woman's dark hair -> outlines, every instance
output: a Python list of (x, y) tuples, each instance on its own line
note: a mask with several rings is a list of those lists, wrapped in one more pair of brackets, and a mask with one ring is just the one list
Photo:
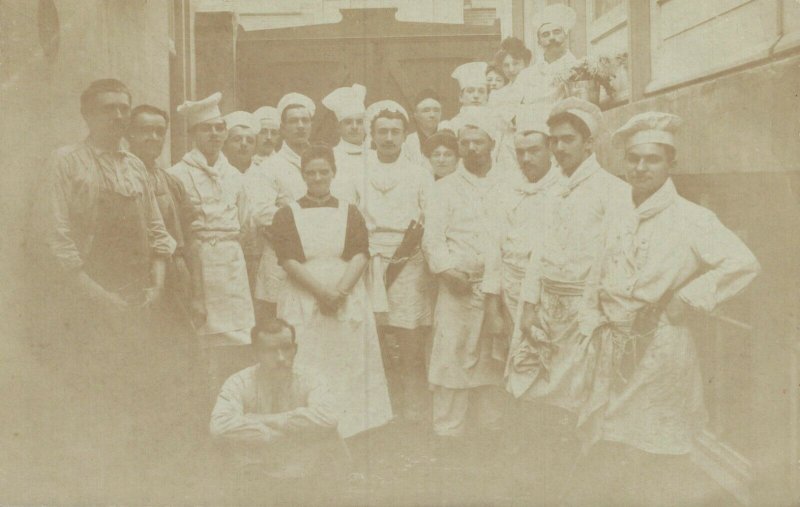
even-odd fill
[(532, 58), (532, 54), (531, 50), (527, 48), (522, 40), (516, 37), (508, 37), (501, 42), (501, 46), (495, 58), (500, 58), (495, 62), (501, 65), (503, 60), (509, 55), (516, 59), (521, 59), (526, 65), (530, 64)]
[(312, 160), (323, 159), (328, 161), (335, 175), (337, 169), (336, 166), (334, 154), (330, 147), (321, 143), (313, 144), (303, 151), (301, 158), (301, 173)]
[(430, 158), (433, 151), (440, 146), (444, 146), (454, 152), (458, 158), (459, 153), (458, 148), (458, 141), (456, 135), (449, 130), (440, 130), (428, 138), (422, 145), (421, 150), (426, 157), (426, 158)]

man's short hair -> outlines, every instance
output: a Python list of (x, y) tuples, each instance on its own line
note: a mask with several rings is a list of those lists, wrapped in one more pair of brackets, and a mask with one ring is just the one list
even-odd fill
[(81, 113), (87, 112), (91, 106), (96, 96), (102, 93), (125, 93), (130, 103), (132, 98), (128, 87), (122, 82), (116, 79), (111, 78), (107, 78), (94, 81), (83, 91), (80, 98), (81, 108)]
[(525, 130), (527, 131), (517, 132), (516, 136), (525, 137), (536, 134), (541, 135), (544, 139), (544, 140), (546, 144), (549, 139), (549, 135), (546, 133), (539, 130)]
[(592, 134), (588, 126), (577, 116), (565, 111), (550, 117), (546, 122), (551, 131), (557, 126), (566, 123), (572, 126), (583, 137), (584, 141), (592, 137)]
[[(306, 106), (299, 104), (291, 104), (287, 106), (286, 106), (281, 113), (281, 117), (280, 119), (282, 125), (286, 120), (287, 118), (287, 112), (291, 110), (299, 108), (303, 108), (307, 109)], [(310, 118), (312, 116), (309, 110), (309, 114)]]
[(142, 104), (135, 107), (131, 112), (131, 120), (135, 119), (137, 115), (142, 114), (149, 114), (158, 115), (164, 118), (167, 125), (169, 125), (169, 116), (167, 112), (155, 106), (147, 104)]
[(294, 327), (285, 320), (278, 318), (273, 318), (255, 326), (251, 330), (251, 343), (253, 347), (257, 347), (258, 339), (258, 335), (261, 333), (265, 333), (274, 334), (278, 333), (284, 329), (290, 329), (292, 344), (296, 344), (296, 331)]
[(370, 125), (371, 129), (374, 125), (376, 120), (380, 118), (395, 119), (399, 119), (403, 122), (404, 131), (408, 129), (408, 122), (405, 116), (401, 113), (397, 111), (391, 111), (387, 109), (383, 109), (374, 116)]
[(305, 170), (306, 166), (313, 160), (319, 159), (323, 159), (329, 162), (335, 175), (337, 171), (335, 160), (335, 156), (332, 149), (328, 145), (321, 143), (316, 143), (303, 150), (301, 157), (301, 173)]

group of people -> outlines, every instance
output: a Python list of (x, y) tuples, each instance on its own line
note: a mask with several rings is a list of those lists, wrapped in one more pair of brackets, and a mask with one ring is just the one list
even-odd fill
[[(624, 154), (625, 182), (602, 168), (593, 150), (604, 124), (598, 106), (568, 95), (555, 77), (574, 60), (565, 43), (575, 13), (561, 4), (546, 8), (536, 26), (542, 57), (531, 65), (531, 52), (518, 41), (505, 41), (493, 64), (470, 62), (455, 69), (462, 107), (457, 116), (443, 121), (440, 98), (430, 90), (419, 93), (409, 112), (396, 101), (382, 100), (365, 107), (366, 88), (358, 84), (333, 90), (321, 103), (337, 116), (340, 141), (334, 148), (309, 141), (317, 103), (300, 93), (287, 93), (275, 106), (221, 115), (219, 93), (178, 107), (194, 147), (168, 170), (158, 165), (171, 115), (149, 104), (131, 108), (131, 92), (113, 78), (93, 82), (81, 96), (81, 110), (90, 132), (86, 141), (56, 151), (48, 169), (46, 242), (68, 294), (78, 301), (79, 342), (90, 353), (105, 353), (103, 378), (118, 364), (156, 360), (151, 343), (162, 344), (184, 331), (198, 352), (212, 435), (248, 470), (273, 477), (294, 477), (343, 469), (330, 463), (358, 462), (370, 450), (365, 434), (396, 419), (433, 428), (441, 456), (455, 455), (478, 440), (494, 450), (516, 445), (515, 454), (533, 453), (555, 477), (529, 479), (560, 494), (570, 472), (585, 478), (572, 481), (575, 502), (581, 504), (580, 485), (592, 485), (583, 499), (619, 495), (624, 484), (649, 471), (657, 475), (686, 456), (705, 420), (697, 355), (686, 322), (690, 312), (709, 312), (750, 284), (760, 267), (749, 249), (708, 210), (680, 197), (669, 175), (677, 164), (679, 117), (652, 111), (633, 116), (614, 136)], [(137, 336), (149, 318), (151, 340)], [(123, 375), (120, 389), (131, 389), (130, 378)]]

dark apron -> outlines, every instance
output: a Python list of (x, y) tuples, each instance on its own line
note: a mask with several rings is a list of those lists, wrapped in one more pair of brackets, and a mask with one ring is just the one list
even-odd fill
[(141, 200), (141, 195), (126, 196), (107, 189), (101, 189), (99, 194), (96, 225), (91, 249), (87, 258), (85, 269), (88, 275), (106, 290), (117, 293), (132, 305), (143, 302), (145, 288), (150, 287), (150, 259), (147, 222)]

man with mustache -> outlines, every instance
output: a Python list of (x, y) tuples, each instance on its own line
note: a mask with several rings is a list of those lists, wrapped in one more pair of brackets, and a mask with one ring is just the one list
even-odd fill
[(604, 170), (599, 164), (593, 150), (594, 141), (600, 133), (602, 114), (597, 105), (575, 98), (566, 98), (554, 107), (548, 120), (550, 148), (563, 174), (554, 189), (553, 206), (549, 214), (542, 244), (532, 252), (520, 293), (523, 306), (520, 324), (522, 339), (527, 341), (534, 354), (540, 358), (538, 367), (521, 386), (517, 385), (516, 397), (535, 403), (541, 418), (538, 430), (543, 442), (566, 442), (559, 451), (549, 453), (548, 494), (556, 494), (559, 484), (578, 452), (575, 431), (577, 413), (585, 403), (590, 385), (590, 359), (587, 355), (585, 342), (578, 328), (578, 316), (582, 306), (582, 296), (590, 268), (601, 250), (605, 217), (630, 193), (630, 187), (623, 181)]
[(300, 372), (293, 369), (297, 348), (294, 328), (285, 321), (278, 319), (252, 329), (252, 348), (258, 360), (256, 364), (234, 374), (227, 379), (219, 393), (211, 416), (210, 433), (229, 453), (234, 470), (231, 476), (252, 480), (256, 483), (263, 480), (312, 478), (343, 476), (349, 461), (344, 444), (337, 431), (338, 413), (325, 381), (315, 376), (315, 372)]
[[(498, 279), (484, 276), (490, 272), (489, 264), (496, 256), (493, 248), (496, 235), (495, 209), (501, 192), (506, 189), (504, 179), (493, 174), (492, 151), (497, 134), (495, 124), (484, 114), (470, 112), (465, 115), (457, 128), (460, 153), (464, 163), (455, 172), (438, 180), (426, 210), (423, 248), (431, 271), (437, 276), (439, 289), (433, 324), (433, 341), (428, 380), (433, 387), (433, 424), (443, 455), (451, 455), (468, 444), (464, 437), (469, 427), (476, 423), (484, 430), (482, 439), (469, 445), (476, 455), (497, 449), (500, 440), (506, 397), (501, 387), (505, 356), (502, 350), (504, 323), (501, 317)], [(469, 420), (469, 413), (477, 420)]]
[(309, 146), (312, 122), (316, 109), (315, 103), (308, 97), (299, 93), (291, 92), (282, 97), (277, 106), (277, 112), (280, 119), (280, 133), (284, 145), (263, 164), (262, 193), (253, 205), (253, 220), (263, 240), (263, 249), (256, 277), (254, 293), (257, 303), (259, 317), (274, 318), (277, 314), (277, 296), (286, 278), (286, 273), (279, 265), (274, 249), (270, 243), (269, 227), (278, 208), (289, 204), (304, 196), (308, 189), (302, 177), (300, 165), (302, 152)]
[(195, 271), (193, 278), (200, 281), (192, 296), (192, 312), (200, 345), (208, 370), (209, 392), (214, 395), (224, 379), (232, 372), (240, 368), (247, 357), (247, 348), (242, 346), (250, 343), (250, 330), (255, 322), (241, 240), (246, 237), (249, 223), (243, 175), (229, 163), (222, 151), (227, 135), (228, 127), (219, 110), (220, 92), (199, 101), (188, 101), (178, 107), (178, 113), (185, 117), (194, 148), (167, 172), (180, 180), (187, 197), (186, 251), (192, 260), (190, 265)]
[[(433, 296), (431, 282), (419, 244), (419, 237), (412, 245), (406, 237), (411, 221), (422, 222), (424, 209), (430, 197), (434, 178), (430, 171), (409, 161), (402, 153), (408, 121), (407, 113), (402, 106), (393, 101), (386, 100), (371, 104), (366, 113), (376, 150), (366, 154), (366, 167), (362, 181), (357, 182), (354, 189), (355, 201), (364, 215), (369, 233), (370, 261), (366, 274), (367, 285), (378, 325), (385, 365), (397, 411), (409, 422), (420, 422), (426, 409), (425, 354), (425, 339), (432, 320)], [(393, 265), (400, 267), (399, 274), (390, 282), (386, 277), (387, 270)], [(394, 349), (397, 361), (391, 353)]]
[[(253, 114), (243, 111), (234, 111), (223, 118), (228, 129), (227, 137), (223, 149), (224, 154), (232, 166), (236, 168), (243, 176), (249, 207), (252, 211), (254, 204), (265, 196), (259, 195), (266, 190), (260, 185), (258, 176), (251, 174), (259, 170), (258, 164), (254, 157), (261, 124)], [(243, 237), (242, 244), (247, 270), (249, 284), (252, 296), (255, 285), (255, 279), (259, 264), (263, 246), (251, 213), (247, 237)]]
[(609, 221), (604, 237), (604, 249), (591, 270), (580, 321), (581, 334), (591, 338), (591, 349), (596, 359), (591, 396), (580, 412), (579, 429), (588, 453), (572, 483), (579, 486), (571, 505), (616, 503), (620, 505), (677, 505), (693, 503), (697, 497), (686, 494), (685, 485), (704, 473), (693, 464), (690, 455), (707, 420), (699, 360), (686, 318), (693, 312), (709, 313), (747, 287), (760, 270), (759, 264), (746, 245), (709, 210), (680, 197), (669, 175), (676, 167), (676, 137), (681, 121), (675, 114), (648, 112), (636, 115), (615, 133), (615, 141), (624, 146), (626, 176), (632, 187)]
[(256, 153), (253, 158), (256, 164), (261, 164), (264, 162), (276, 152), (281, 143), (279, 131), (280, 121), (280, 117), (276, 108), (271, 106), (264, 106), (253, 111), (253, 115), (260, 123), (260, 128), (256, 142)]
[(324, 106), (335, 113), (338, 122), (337, 129), (341, 140), (333, 149), (336, 165), (336, 174), (332, 183), (331, 192), (336, 197), (352, 203), (356, 197), (348, 192), (353, 189), (353, 184), (359, 184), (363, 178), (365, 166), (367, 148), (365, 144), (366, 133), (365, 126), (365, 109), (364, 102), (366, 95), (366, 88), (358, 83), (351, 86), (338, 88), (323, 98), (322, 102)]
[(575, 24), (576, 14), (574, 10), (563, 4), (553, 4), (544, 8), (539, 16), (535, 17), (533, 24), (540, 49), (533, 64), (523, 69), (519, 74), (517, 80), (522, 90), (524, 104), (530, 104), (541, 117), (546, 117), (550, 108), (557, 102), (566, 97), (566, 90), (560, 77), (579, 61), (568, 49), (568, 36)]
[[(155, 352), (150, 337), (150, 311), (161, 298), (165, 282), (166, 265), (177, 244), (166, 230), (145, 165), (120, 144), (131, 119), (131, 94), (125, 84), (115, 79), (103, 79), (92, 82), (80, 96), (80, 110), (90, 134), (84, 141), (57, 149), (49, 161), (44, 188), (43, 231), (45, 261), (42, 267), (48, 275), (48, 296), (54, 298), (43, 318), (54, 319), (48, 328), (55, 335), (44, 351), (59, 363), (51, 369), (63, 378), (54, 379), (58, 426), (53, 428), (60, 440), (74, 445), (62, 450), (77, 465), (75, 473), (92, 483), (95, 489), (108, 487), (103, 477), (123, 477), (151, 447), (140, 440), (147, 423), (140, 418), (147, 409), (139, 403), (141, 390), (148, 380), (141, 365)], [(72, 448), (91, 451), (83, 457), (70, 455)]]

